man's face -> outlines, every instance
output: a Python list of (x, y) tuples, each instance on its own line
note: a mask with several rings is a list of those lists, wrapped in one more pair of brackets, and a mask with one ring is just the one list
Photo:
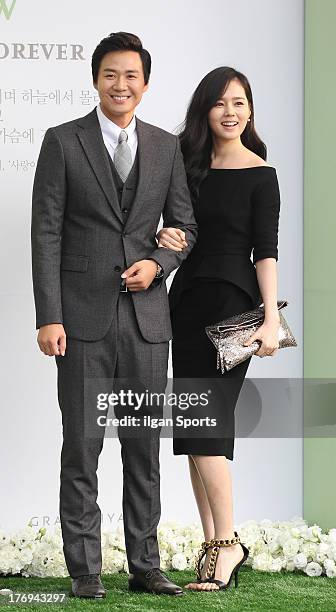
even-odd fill
[(98, 92), (100, 100), (100, 105), (103, 112), (108, 118), (122, 127), (126, 127), (133, 117), (136, 106), (140, 103), (143, 94), (149, 87), (145, 83), (142, 62), (139, 53), (132, 51), (113, 51), (106, 54), (103, 58), (100, 65), (97, 82), (93, 85)]

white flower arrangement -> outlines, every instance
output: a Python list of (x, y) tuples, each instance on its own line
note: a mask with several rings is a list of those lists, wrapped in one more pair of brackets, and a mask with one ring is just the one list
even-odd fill
[[(325, 575), (330, 578), (336, 578), (336, 528), (324, 534), (318, 525), (309, 526), (303, 518), (294, 518), (290, 521), (278, 522), (266, 520), (259, 522), (253, 520), (247, 521), (236, 527), (242, 542), (249, 548), (250, 554), (246, 563), (256, 570), (278, 572), (282, 570), (294, 572), (303, 572), (309, 576), (318, 576)], [(67, 577), (68, 573), (64, 560), (61, 528), (57, 526), (52, 534), (44, 528), (37, 530), (29, 526), (10, 535), (0, 530), (0, 574), (5, 575), (21, 574), (26, 577), (34, 576), (41, 577)], [(196, 524), (184, 527), (174, 523), (166, 523), (158, 527), (158, 537), (162, 570), (180, 570), (193, 569), (202, 538), (202, 532), (200, 526)], [(115, 532), (102, 532), (102, 573), (111, 574), (121, 572), (128, 572), (124, 538), (122, 527), (118, 527)]]

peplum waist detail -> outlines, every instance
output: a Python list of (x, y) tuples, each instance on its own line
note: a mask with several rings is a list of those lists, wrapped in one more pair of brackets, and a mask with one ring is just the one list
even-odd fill
[(190, 255), (183, 263), (176, 273), (169, 294), (170, 309), (173, 309), (179, 301), (184, 291), (193, 286), (198, 279), (215, 279), (227, 281), (232, 283), (244, 290), (250, 296), (254, 306), (260, 302), (260, 293), (255, 268), (250, 258), (250, 252), (246, 252), (233, 253), (223, 249), (214, 251), (213, 249), (202, 250), (198, 248), (194, 249)]
[(219, 241), (215, 239), (212, 240), (207, 238), (207, 239), (203, 241), (198, 238), (198, 240), (189, 257), (193, 259), (198, 257), (202, 255), (234, 255), (247, 257), (249, 260), (251, 256), (252, 246), (244, 244), (239, 245), (235, 244), (232, 245), (228, 244), (223, 245), (223, 241)]

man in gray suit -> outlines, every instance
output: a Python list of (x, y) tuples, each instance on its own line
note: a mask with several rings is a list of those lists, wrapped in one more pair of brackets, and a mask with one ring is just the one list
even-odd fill
[[(92, 55), (93, 83), (99, 94), (100, 105), (86, 116), (47, 130), (40, 153), (34, 183), (32, 213), (32, 265), (39, 347), (44, 354), (55, 357), (58, 371), (58, 397), (62, 414), (63, 438), (61, 462), (60, 512), (65, 558), (72, 581), (72, 594), (81, 597), (104, 597), (106, 593), (100, 579), (101, 565), (101, 515), (97, 502), (97, 468), (104, 437), (104, 428), (93, 436), (88, 435), (85, 402), (85, 382), (101, 379), (136, 379), (143, 387), (163, 391), (166, 385), (168, 350), (171, 329), (165, 280), (190, 252), (197, 234), (178, 138), (135, 117), (134, 112), (148, 86), (152, 59), (137, 36), (120, 31), (103, 39)], [(157, 429), (146, 435), (127, 435), (119, 430), (123, 467), (123, 511), (130, 589), (177, 595), (183, 594), (181, 588), (171, 583), (161, 571), (157, 539), (157, 526), (160, 516), (159, 473), (159, 434)], [(173, 226), (186, 239), (184, 251), (158, 248), (155, 236), (162, 213), (165, 226)]]

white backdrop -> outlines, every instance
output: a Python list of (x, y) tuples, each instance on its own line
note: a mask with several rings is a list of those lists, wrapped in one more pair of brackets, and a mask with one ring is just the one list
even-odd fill
[[(53, 359), (42, 356), (37, 347), (30, 271), (30, 199), (35, 164), (44, 131), (49, 127), (88, 113), (95, 105), (90, 68), (91, 54), (100, 39), (112, 31), (124, 30), (137, 33), (152, 55), (153, 65), (150, 87), (138, 109), (138, 117), (172, 131), (183, 119), (188, 101), (199, 80), (210, 70), (220, 65), (232, 65), (248, 75), (254, 92), (257, 130), (268, 145), (270, 163), (277, 167), (282, 197), (279, 254), (279, 296), (288, 298), (291, 304), (288, 316), (300, 346), (296, 351), (285, 351), (272, 360), (254, 360), (248, 376), (300, 377), (302, 373), (302, 198), (303, 148), (303, 0), (241, 0), (237, 4), (227, 0), (191, 0), (162, 2), (129, 0), (123, 5), (104, 0), (91, 5), (78, 0), (47, 3), (43, 0), (15, 0), (10, 18), (0, 12), (0, 139), (1, 265), (1, 466), (0, 487), (3, 501), (0, 507), (0, 527), (8, 529), (25, 525), (32, 516), (36, 525), (55, 524), (58, 515), (59, 459), (61, 444), (61, 417), (56, 398), (56, 367)], [(249, 518), (287, 519), (302, 512), (302, 445), (299, 439), (251, 439), (236, 439), (235, 459), (231, 464), (234, 482), (235, 514), (236, 523)], [(163, 440), (161, 458), (162, 480), (162, 520), (194, 521), (197, 515), (188, 478), (186, 457), (173, 457), (171, 440)], [(121, 511), (121, 469), (119, 441), (107, 439), (100, 459), (99, 476), (99, 499), (105, 527), (115, 526)], [(86, 59), (72, 59), (74, 44), (76, 53)]]

